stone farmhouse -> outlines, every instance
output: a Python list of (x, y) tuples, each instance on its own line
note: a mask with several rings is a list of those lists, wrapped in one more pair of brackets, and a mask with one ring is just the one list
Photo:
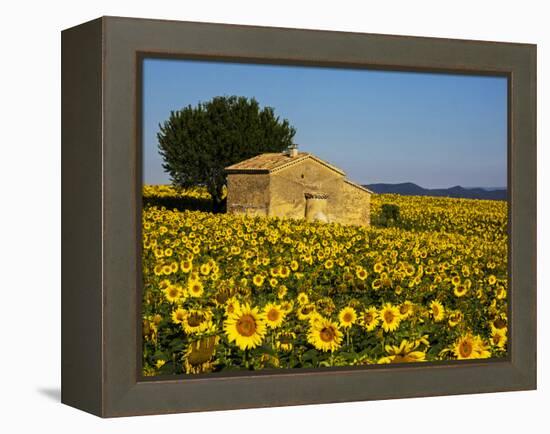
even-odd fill
[(299, 152), (296, 145), (281, 153), (267, 153), (256, 156), (225, 168), (227, 176), (227, 212), (232, 213), (302, 219), (310, 221), (331, 222), (354, 225), (370, 225), (370, 211), (371, 191), (347, 179), (344, 171), (307, 152)]

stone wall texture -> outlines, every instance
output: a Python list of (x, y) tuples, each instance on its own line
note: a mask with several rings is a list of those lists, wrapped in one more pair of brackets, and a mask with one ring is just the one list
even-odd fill
[(341, 209), (340, 220), (342, 223), (356, 225), (363, 225), (367, 226), (370, 225), (370, 204), (371, 194), (357, 187), (346, 182), (344, 182), (342, 196), (343, 200), (342, 201), (343, 205)]
[(271, 194), (270, 215), (281, 217), (304, 218), (306, 207), (305, 193), (323, 193), (328, 195), (326, 207), (326, 211), (329, 223), (337, 220), (341, 199), (341, 193), (343, 182), (343, 176), (328, 168), (312, 160), (307, 160), (271, 174), (270, 190)]
[(270, 192), (269, 190), (270, 178), (269, 174), (230, 174), (227, 178), (227, 212), (232, 214), (239, 213), (249, 215), (256, 215), (267, 216), (269, 213)]

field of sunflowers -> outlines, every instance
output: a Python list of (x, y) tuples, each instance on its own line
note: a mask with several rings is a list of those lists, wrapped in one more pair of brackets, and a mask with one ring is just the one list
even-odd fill
[[(194, 374), (235, 370), (283, 369), (505, 357), (507, 341), (507, 202), (389, 195), (373, 195), (372, 214), (373, 225), (369, 228), (279, 219), (208, 213), (208, 193), (200, 189), (177, 191), (168, 186), (145, 186), (143, 216), (143, 375)], [(379, 224), (384, 203), (399, 206), (399, 219)]]

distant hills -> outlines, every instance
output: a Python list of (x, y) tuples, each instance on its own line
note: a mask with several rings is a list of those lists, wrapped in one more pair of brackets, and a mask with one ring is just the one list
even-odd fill
[(413, 183), (408, 182), (406, 183), (390, 184), (382, 183), (368, 184), (364, 186), (376, 193), (383, 194), (391, 193), (403, 195), (430, 196), (437, 196), (459, 198), (497, 200), (507, 200), (507, 190), (504, 188), (483, 188), (479, 187), (473, 188), (465, 188), (461, 186), (456, 186), (445, 189), (427, 189)]

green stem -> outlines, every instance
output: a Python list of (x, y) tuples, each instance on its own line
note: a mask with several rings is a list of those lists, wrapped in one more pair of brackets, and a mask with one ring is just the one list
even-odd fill
[(249, 351), (247, 348), (244, 352), (245, 366), (247, 370), (250, 370), (250, 358)]

